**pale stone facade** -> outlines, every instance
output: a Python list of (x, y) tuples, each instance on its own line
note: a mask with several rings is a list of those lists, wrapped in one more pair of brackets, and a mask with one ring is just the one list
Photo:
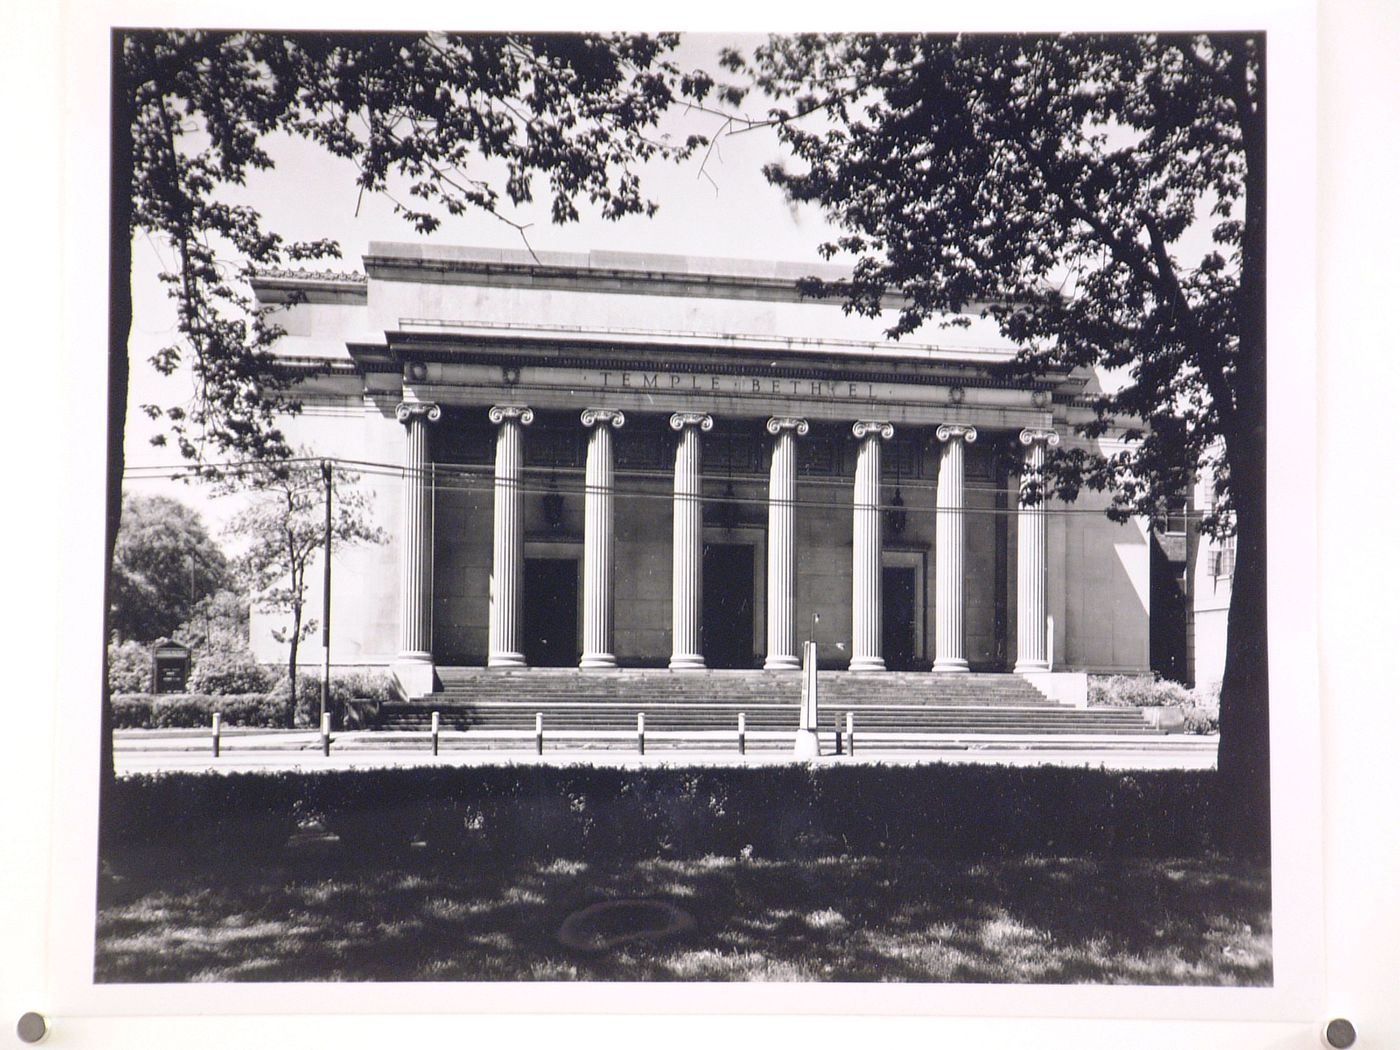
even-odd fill
[(1019, 469), (1036, 470), (1048, 445), (1071, 445), (1094, 377), (1058, 373), (1018, 384), (987, 372), (1013, 353), (984, 322), (932, 331), (927, 344), (883, 340), (887, 320), (848, 317), (832, 304), (802, 299), (794, 282), (816, 267), (657, 256), (548, 255), (375, 243), (365, 258), (366, 278), (268, 274), (254, 284), (263, 302), (286, 303), (279, 353), (320, 369), (304, 383), (306, 409), (286, 430), (318, 453), (359, 462), (390, 543), (337, 557), (332, 662), (391, 665), (409, 695), (431, 689), (434, 668), (449, 665), (712, 668), (796, 669), (802, 640), (817, 640), (824, 664), (872, 674), (888, 669), (1140, 672), (1149, 668), (1149, 550), (1143, 525), (1109, 523), (1091, 492), (1071, 506), (1019, 507)]

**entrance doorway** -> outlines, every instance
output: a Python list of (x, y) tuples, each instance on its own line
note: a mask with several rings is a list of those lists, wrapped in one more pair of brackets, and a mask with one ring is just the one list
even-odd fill
[(748, 669), (754, 666), (753, 632), (754, 620), (755, 557), (753, 545), (706, 543), (703, 552), (702, 651), (707, 667), (714, 669)]
[(526, 558), (524, 562), (522, 644), (524, 658), (530, 667), (564, 667), (577, 665), (581, 655), (578, 642), (579, 562), (573, 558)]
[(913, 670), (917, 653), (916, 621), (918, 613), (917, 590), (917, 574), (914, 568), (898, 566), (884, 566), (882, 581), (882, 646), (886, 667), (890, 670)]

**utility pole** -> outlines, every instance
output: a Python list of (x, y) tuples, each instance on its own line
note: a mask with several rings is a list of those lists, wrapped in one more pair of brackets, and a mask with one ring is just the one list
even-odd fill
[(329, 707), (331, 576), (332, 536), (332, 470), (330, 462), (322, 460), (321, 469), (325, 492), (323, 592), (323, 608), (321, 638), (323, 649), (323, 669), (320, 710), (322, 725)]

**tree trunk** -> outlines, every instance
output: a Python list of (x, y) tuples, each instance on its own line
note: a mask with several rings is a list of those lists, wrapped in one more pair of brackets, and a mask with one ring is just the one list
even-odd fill
[(295, 728), (296, 722), (297, 700), (297, 660), (299, 644), (301, 621), (301, 609), (299, 603), (293, 606), (293, 621), (289, 649), (289, 706), (287, 714), (287, 729)]
[(132, 146), (133, 103), (123, 66), (123, 34), (114, 31), (111, 42), (111, 79), (112, 87), (109, 207), (109, 307), (107, 447), (105, 555), (105, 575), (103, 591), (102, 674), (100, 697), (99, 857), (109, 842), (114, 820), (109, 810), (114, 794), (113, 711), (108, 681), (107, 638), (111, 596), (111, 570), (121, 515), (125, 425), (129, 385), (129, 339), (132, 320), (131, 272), (132, 182), (133, 163)]

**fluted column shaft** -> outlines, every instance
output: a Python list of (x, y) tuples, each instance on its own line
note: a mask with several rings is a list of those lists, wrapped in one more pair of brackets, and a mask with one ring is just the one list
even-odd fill
[(523, 524), (520, 489), (524, 458), (523, 427), (533, 422), (533, 410), (523, 406), (504, 405), (491, 408), (489, 418), (498, 425), (494, 478), (493, 567), (489, 585), (488, 666), (501, 668), (524, 667), (526, 663), (519, 642), (521, 593), (523, 585)]
[(701, 621), (703, 545), (701, 488), (701, 432), (712, 429), (713, 419), (708, 414), (676, 413), (670, 417), (669, 426), (678, 433), (675, 455), (673, 494), (672, 654), (669, 667), (676, 671), (705, 669), (700, 633)]
[(614, 566), (614, 468), (611, 431), (625, 423), (624, 413), (615, 410), (590, 408), (583, 411), (580, 418), (585, 426), (591, 428), (585, 464), (583, 650), (580, 667), (584, 669), (607, 669), (617, 667), (613, 649), (614, 619), (613, 594)]
[[(1017, 654), (1015, 672), (1022, 673), (1049, 670), (1046, 623), (1046, 516), (1044, 508), (1043, 474), (1047, 447), (1059, 444), (1059, 435), (1053, 430), (1027, 429), (1020, 432), (1019, 439), (1024, 448), (1021, 491), (1017, 521)], [(1029, 499), (1029, 485), (1039, 489), (1036, 500)]]
[(778, 417), (767, 420), (766, 428), (773, 437), (768, 497), (767, 620), (765, 670), (792, 670), (801, 667), (796, 647), (795, 615), (796, 573), (795, 521), (797, 464), (796, 453), (796, 437), (807, 434), (810, 426), (805, 419)]
[(882, 537), (880, 514), (881, 463), (881, 440), (893, 438), (893, 426), (886, 422), (859, 421), (853, 425), (853, 432), (860, 441), (855, 469), (853, 533), (852, 646), (851, 671), (870, 672), (886, 670), (882, 652)]
[(964, 444), (976, 441), (977, 431), (971, 426), (949, 424), (938, 427), (936, 434), (942, 446), (936, 494), (935, 563), (935, 658), (932, 670), (936, 672), (966, 672), (969, 666), (964, 654), (964, 558), (965, 536), (964, 498)]
[(405, 448), (403, 502), (403, 526), (401, 538), (401, 568), (399, 661), (431, 662), (431, 579), (432, 551), (429, 524), (430, 495), (428, 481), (428, 423), (441, 419), (441, 409), (436, 403), (406, 402), (397, 407), (396, 418), (405, 425)]

